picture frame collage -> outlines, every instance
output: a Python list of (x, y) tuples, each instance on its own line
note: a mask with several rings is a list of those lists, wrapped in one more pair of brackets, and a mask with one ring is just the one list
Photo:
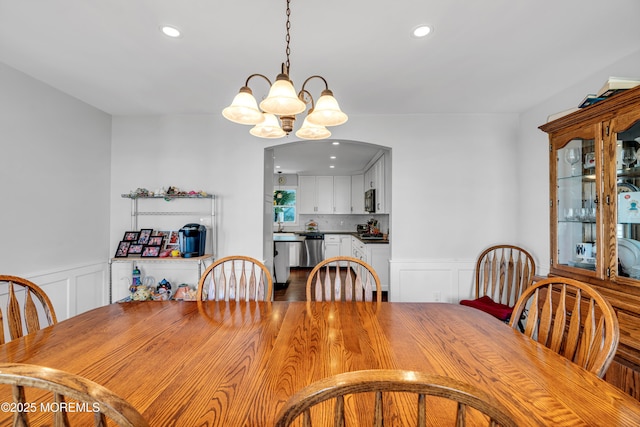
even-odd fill
[(123, 258), (131, 256), (146, 257), (166, 257), (174, 250), (179, 250), (179, 245), (178, 240), (179, 232), (175, 230), (164, 231), (164, 230), (142, 229), (138, 231), (126, 231), (116, 250), (115, 258)]

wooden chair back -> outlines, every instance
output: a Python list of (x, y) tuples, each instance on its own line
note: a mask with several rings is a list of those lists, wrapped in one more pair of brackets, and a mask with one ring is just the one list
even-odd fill
[(547, 347), (602, 378), (614, 357), (619, 343), (620, 336), (618, 319), (610, 303), (590, 285), (576, 280), (560, 277), (553, 277), (536, 282), (525, 291), (516, 304), (512, 315), (510, 325), (515, 328), (524, 311), (529, 310), (524, 321), (524, 334), (536, 340)]
[[(45, 425), (62, 426), (70, 426), (73, 420), (75, 425), (86, 426), (92, 417), (95, 426), (107, 426), (107, 419), (111, 419), (117, 425), (123, 427), (145, 427), (149, 425), (139, 412), (129, 403), (97, 383), (73, 374), (51, 368), (35, 365), (11, 363), (0, 364), (0, 384), (12, 385), (14, 405), (10, 407), (15, 408), (13, 422), (14, 427), (26, 427), (30, 425), (30, 418), (40, 417), (36, 424), (41, 425), (45, 423), (42, 418), (47, 417), (53, 418)], [(32, 397), (25, 398), (25, 388), (34, 388), (49, 391), (54, 396), (50, 402), (38, 401)]]
[[(344, 373), (325, 378), (310, 385), (292, 395), (278, 413), (275, 427), (289, 427), (299, 416), (303, 416), (302, 425), (306, 427), (312, 427), (314, 420), (322, 421), (316, 425), (348, 426), (346, 418), (358, 418), (351, 414), (354, 410), (364, 416), (367, 425), (384, 426), (385, 404), (383, 398), (394, 392), (403, 392), (417, 395), (417, 399), (411, 400), (416, 409), (410, 414), (405, 414), (407, 419), (417, 420), (414, 425), (421, 427), (427, 426), (427, 396), (433, 396), (451, 400), (457, 402), (455, 415), (449, 425), (461, 427), (466, 425), (468, 408), (473, 408), (489, 417), (489, 426), (516, 426), (508, 411), (491, 396), (472, 386), (450, 378), (418, 372), (398, 370), (365, 370)], [(363, 405), (345, 410), (348, 395), (373, 393), (373, 404), (372, 409)], [(332, 414), (324, 413), (312, 413), (312, 407), (335, 398)], [(401, 425), (410, 425), (398, 420), (388, 420), (389, 425), (394, 425), (394, 421)], [(441, 421), (437, 425), (445, 425)], [(330, 407), (324, 406), (325, 411)]]
[(246, 256), (236, 255), (222, 258), (216, 261), (206, 268), (199, 281), (196, 300), (237, 301), (271, 301), (273, 297), (273, 282), (271, 274), (264, 264), (256, 259)]
[[(36, 331), (44, 327), (57, 323), (54, 307), (44, 291), (34, 283), (21, 277), (6, 275), (0, 275), (0, 293), (6, 292), (7, 304), (5, 313), (0, 308), (0, 317), (3, 321), (0, 330), (0, 345), (7, 341), (15, 339)], [(8, 340), (5, 336), (5, 327), (10, 335)]]
[(531, 254), (521, 247), (503, 244), (490, 247), (483, 251), (477, 258), (475, 270), (475, 287), (476, 299), (487, 295), (495, 302), (512, 307), (526, 288), (531, 284), (536, 267), (535, 262)]
[(381, 303), (382, 297), (380, 279), (373, 267), (361, 260), (353, 257), (339, 256), (326, 259), (315, 266), (308, 276), (306, 284), (306, 301), (364, 301), (371, 302), (375, 298), (376, 302)]

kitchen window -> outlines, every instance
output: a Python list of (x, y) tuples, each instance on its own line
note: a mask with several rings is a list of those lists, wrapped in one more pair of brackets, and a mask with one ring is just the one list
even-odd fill
[(274, 211), (274, 223), (285, 225), (297, 224), (297, 208), (296, 204), (297, 200), (297, 189), (279, 189), (274, 191), (274, 197), (273, 201)]

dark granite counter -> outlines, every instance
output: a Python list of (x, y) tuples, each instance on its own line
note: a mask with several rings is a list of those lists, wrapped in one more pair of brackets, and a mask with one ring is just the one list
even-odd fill
[[(350, 235), (357, 238), (362, 242), (366, 244), (388, 244), (389, 240), (387, 239), (379, 238), (363, 237), (357, 233), (343, 230), (337, 231), (319, 231), (320, 233), (325, 234), (331, 234)], [(281, 234), (291, 233), (295, 233), (297, 235), (306, 233), (300, 229), (299, 231), (286, 231)], [(276, 236), (281, 233), (275, 232), (274, 233), (274, 241)], [(278, 239), (280, 241), (284, 241), (279, 239)]]

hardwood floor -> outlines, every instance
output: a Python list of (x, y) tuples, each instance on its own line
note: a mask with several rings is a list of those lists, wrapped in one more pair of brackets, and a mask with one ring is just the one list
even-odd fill
[[(274, 293), (274, 301), (306, 301), (306, 281), (308, 276), (312, 269), (311, 267), (307, 268), (301, 267), (296, 268), (291, 268), (288, 285), (282, 288), (276, 286)], [(382, 300), (387, 302), (387, 292), (382, 292)]]
[(274, 301), (306, 301), (306, 296), (305, 291), (308, 274), (311, 272), (312, 268), (291, 268), (288, 285), (284, 288), (276, 287), (274, 293)]

